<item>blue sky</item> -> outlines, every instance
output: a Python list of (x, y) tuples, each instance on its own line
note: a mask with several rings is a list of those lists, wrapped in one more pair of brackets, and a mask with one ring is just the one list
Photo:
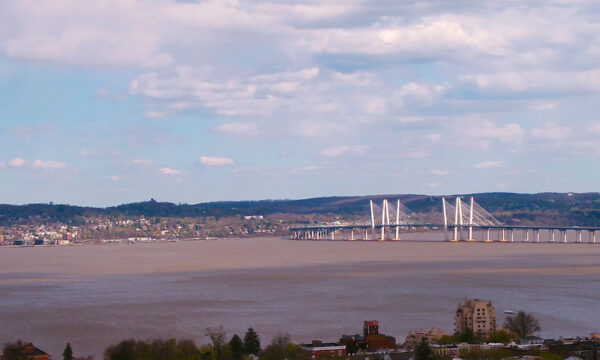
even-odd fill
[(532, 0), (518, 1), (233, 1), (46, 1), (0, 2), (0, 203), (48, 202), (103, 206), (150, 199), (192, 203), (207, 201), (396, 193), (442, 194), (490, 191), (538, 192), (547, 191), (597, 191), (600, 172), (600, 5), (595, 1)]

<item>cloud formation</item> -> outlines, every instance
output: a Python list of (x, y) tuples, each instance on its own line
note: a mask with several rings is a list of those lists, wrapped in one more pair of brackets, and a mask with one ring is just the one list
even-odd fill
[(475, 166), (477, 169), (481, 169), (498, 168), (504, 166), (504, 161), (495, 161), (490, 160), (482, 162), (476, 164)]
[(13, 167), (21, 167), (25, 165), (27, 161), (21, 158), (15, 158), (8, 161), (8, 166)]
[(164, 175), (176, 175), (180, 174), (180, 171), (178, 170), (167, 167), (164, 167), (159, 169), (159, 172)]
[(210, 166), (218, 166), (233, 165), (235, 161), (229, 158), (219, 157), (201, 156), (200, 158), (200, 162), (205, 165)]
[(48, 160), (44, 161), (39, 159), (35, 159), (33, 163), (33, 167), (45, 169), (62, 169), (67, 167), (67, 164), (63, 162), (51, 160)]
[[(255, 181), (251, 191), (264, 191), (242, 197), (289, 197), (278, 184), (295, 181), (301, 170), (335, 171), (353, 180), (341, 186), (325, 178), (315, 179), (311, 186), (296, 184), (297, 196), (332, 193), (365, 193), (374, 188), (392, 192), (453, 191), (453, 183), (479, 186), (481, 180), (466, 177), (460, 169), (487, 169), (520, 163), (532, 171), (520, 180), (500, 175), (482, 191), (505, 183), (509, 190), (531, 190), (540, 183), (532, 175), (547, 158), (565, 174), (576, 174), (570, 167), (597, 162), (600, 106), (596, 100), (600, 92), (600, 21), (595, 0), (458, 2), (415, 0), (392, 2), (382, 0), (341, 2), (333, 0), (295, 2), (249, 1), (110, 0), (54, 2), (26, 0), (0, 3), (0, 54), (3, 64), (0, 76), (23, 85), (23, 96), (48, 100), (26, 110), (14, 101), (2, 117), (0, 135), (8, 148), (21, 151), (4, 155), (3, 168), (61, 168), (65, 162), (35, 159), (43, 155), (68, 160), (68, 169), (94, 169), (102, 182), (114, 176), (129, 181), (137, 174), (218, 174), (212, 170), (193, 165), (232, 166), (243, 159), (244, 170), (231, 166), (232, 181)], [(564, 180), (548, 178), (545, 191), (571, 183), (592, 191), (594, 183), (574, 176)], [(190, 178), (190, 186), (222, 184), (208, 175)], [(163, 191), (156, 176), (147, 176), (148, 185), (138, 191)], [(357, 174), (387, 173), (371, 187)], [(34, 78), (36, 66), (48, 73), (61, 68), (61, 77)], [(181, 159), (176, 169), (153, 165), (164, 159)], [(192, 154), (228, 153), (227, 158)], [(576, 165), (569, 161), (575, 153), (583, 159)], [(431, 181), (450, 174), (453, 181)], [(402, 185), (389, 179), (402, 176)], [(49, 97), (43, 91), (57, 93)]]

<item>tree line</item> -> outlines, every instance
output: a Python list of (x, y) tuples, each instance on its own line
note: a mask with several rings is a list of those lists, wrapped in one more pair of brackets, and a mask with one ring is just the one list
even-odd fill
[[(254, 359), (265, 360), (310, 360), (310, 355), (302, 351), (299, 345), (293, 344), (290, 340), (290, 335), (286, 333), (277, 334), (266, 347), (262, 348), (260, 337), (253, 328), (248, 328), (243, 337), (235, 334), (228, 339), (222, 326), (218, 328), (206, 328), (205, 335), (210, 342), (203, 345), (197, 345), (192, 339), (162, 339), (146, 340), (127, 339), (106, 348), (103, 355), (103, 360), (250, 360)], [(27, 344), (20, 340), (14, 343), (5, 343), (0, 360), (29, 360), (28, 355), (24, 350)], [(68, 342), (62, 354), (64, 360), (93, 360), (92, 356), (76, 357), (70, 344)]]

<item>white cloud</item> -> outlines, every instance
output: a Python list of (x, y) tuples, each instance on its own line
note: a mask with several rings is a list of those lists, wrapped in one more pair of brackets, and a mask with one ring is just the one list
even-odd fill
[(226, 123), (221, 125), (216, 128), (217, 131), (225, 133), (244, 135), (257, 135), (261, 133), (256, 123), (249, 123), (233, 122), (231, 123)]
[(349, 154), (356, 156), (357, 155), (361, 155), (365, 154), (369, 147), (364, 145), (345, 145), (343, 146), (334, 147), (322, 150), (321, 154), (326, 157), (338, 157)]
[(326, 137), (330, 135), (344, 131), (344, 127), (338, 124), (332, 122), (318, 121), (302, 121), (298, 123), (293, 125), (291, 132), (301, 136), (310, 137)]
[(165, 168), (160, 168), (159, 171), (161, 174), (168, 175), (176, 175), (180, 174), (180, 171), (167, 167), (163, 167)]
[(498, 140), (507, 143), (520, 143), (525, 133), (525, 132), (518, 123), (510, 123), (498, 126), (492, 121), (484, 120), (486, 121), (473, 121), (468, 124), (460, 126), (466, 128), (459, 130), (465, 132), (470, 137), (474, 139), (474, 141), (489, 140)]
[(593, 121), (589, 123), (588, 128), (589, 131), (596, 134), (600, 134), (600, 121)]
[[(303, 46), (314, 52), (350, 54), (357, 53), (373, 55), (402, 54), (427, 56), (460, 57), (471, 54), (496, 55), (507, 55), (506, 43), (500, 34), (486, 27), (485, 19), (466, 16), (446, 15), (422, 17), (411, 23), (394, 22), (394, 17), (386, 24), (379, 23), (366, 27), (349, 27), (345, 29), (321, 29), (311, 31), (303, 42), (299, 42), (299, 46)], [(455, 49), (462, 49), (458, 53)]]
[(234, 161), (233, 160), (229, 158), (217, 157), (201, 156), (200, 158), (200, 162), (205, 165), (210, 166), (218, 166), (233, 165)]
[(406, 84), (405, 84), (392, 94), (392, 101), (397, 107), (404, 108), (420, 108), (432, 106), (448, 89), (448, 85), (428, 85), (411, 82)]
[(8, 166), (13, 167), (21, 167), (25, 165), (27, 161), (21, 158), (15, 158), (8, 161)]
[(370, 96), (365, 100), (364, 109), (365, 113), (369, 115), (381, 115), (387, 113), (387, 106), (386, 99), (380, 96)]
[(150, 110), (145, 112), (144, 112), (143, 116), (146, 118), (151, 119), (159, 119), (164, 117), (167, 115), (163, 112), (162, 112)]
[(66, 168), (67, 164), (66, 163), (52, 160), (43, 161), (43, 160), (36, 159), (33, 163), (33, 166), (38, 168), (49, 169), (59, 169)]
[(478, 169), (483, 169), (496, 168), (503, 167), (505, 163), (502, 161), (496, 161), (488, 160), (490, 161), (486, 161), (478, 163), (474, 166)]
[(563, 126), (558, 125), (553, 123), (547, 123), (545, 127), (541, 128), (535, 128), (530, 130), (532, 136), (537, 139), (554, 141), (567, 139), (573, 136), (573, 132), (571, 128)]
[(119, 177), (118, 176), (114, 176), (114, 175), (110, 177), (111, 181), (115, 181), (113, 182), (119, 181)]
[(534, 110), (543, 111), (547, 111), (556, 110), (557, 108), (557, 104), (552, 102), (545, 102), (541, 103), (533, 104), (531, 108)]
[[(171, 71), (145, 73), (131, 81), (129, 89), (132, 94), (166, 101), (174, 110), (187, 110), (195, 108), (204, 108), (209, 109), (220, 115), (228, 117), (257, 116), (278, 118), (285, 114), (289, 118), (291, 114), (296, 118), (303, 115), (322, 115), (326, 113), (334, 113), (340, 109), (338, 87), (347, 90), (349, 85), (346, 81), (338, 79), (335, 72), (329, 71), (323, 75), (318, 67), (305, 68), (294, 71), (286, 71), (240, 76), (219, 76), (204, 67), (199, 68), (180, 66)], [(374, 110), (373, 106), (364, 108), (364, 110)]]
[(462, 80), (466, 82), (471, 82), (481, 89), (493, 92), (506, 92), (513, 93), (536, 92), (544, 93), (555, 92), (590, 91), (596, 92), (600, 90), (600, 69), (577, 71), (537, 70), (526, 69), (517, 71), (509, 72), (492, 73), (473, 75), (463, 75)]
[(450, 174), (451, 172), (450, 170), (432, 169), (430, 171), (431, 174), (439, 176), (442, 176)]

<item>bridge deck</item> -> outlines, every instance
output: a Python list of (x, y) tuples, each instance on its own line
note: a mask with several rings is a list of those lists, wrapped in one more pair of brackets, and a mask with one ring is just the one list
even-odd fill
[[(447, 229), (453, 229), (456, 227), (467, 229), (472, 226), (475, 229), (490, 229), (523, 230), (551, 230), (566, 231), (570, 230), (577, 231), (600, 231), (600, 227), (572, 226), (532, 226), (510, 225), (472, 225), (465, 224), (461, 225), (448, 225)], [(367, 229), (372, 228), (381, 229), (382, 227), (389, 228), (395, 228), (396, 226), (414, 228), (444, 228), (445, 224), (410, 224), (388, 225), (382, 225), (378, 224), (373, 227), (372, 225), (323, 225), (290, 227), (289, 231), (316, 231), (320, 230)]]

